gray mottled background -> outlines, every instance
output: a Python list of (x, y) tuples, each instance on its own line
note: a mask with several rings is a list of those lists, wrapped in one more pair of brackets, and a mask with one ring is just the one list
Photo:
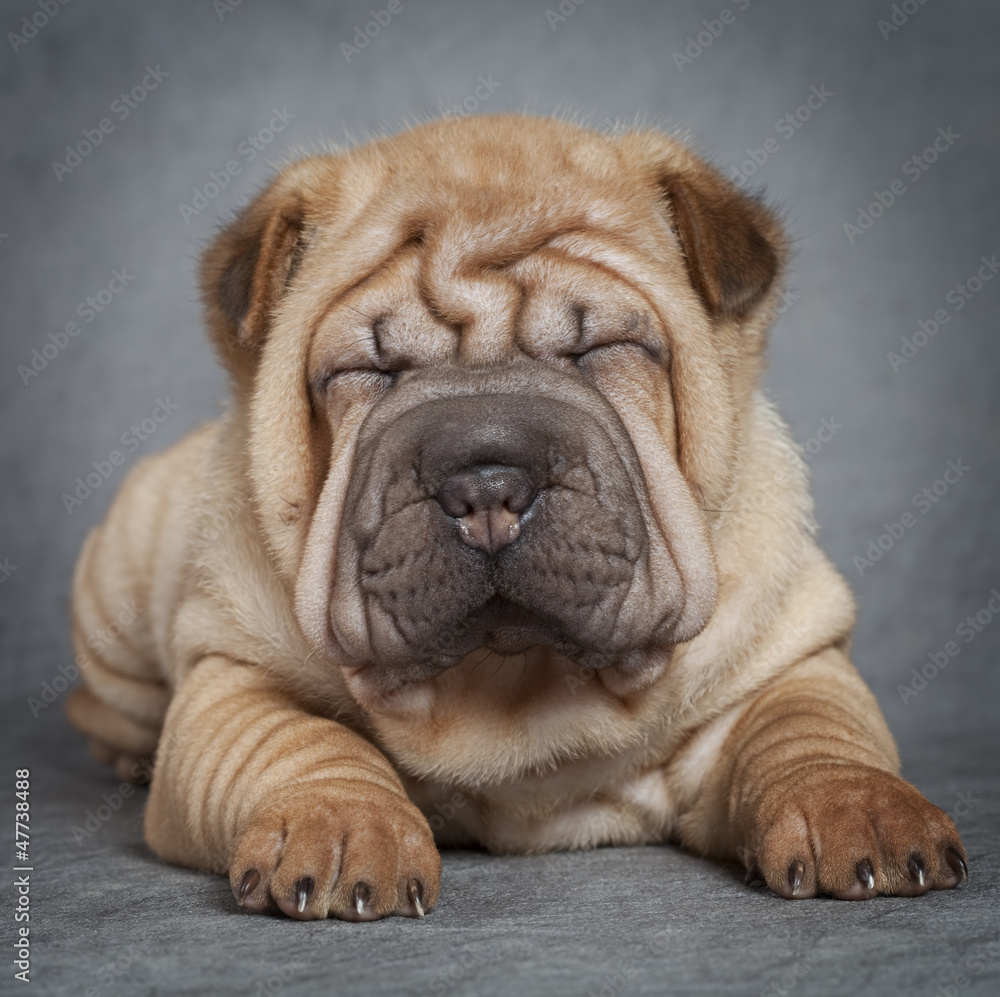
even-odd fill
[[(730, 23), (716, 22), (725, 3), (584, 0), (495, 3), (407, 0), (363, 50), (343, 52), (383, 3), (73, 0), (47, 20), (38, 0), (7, 0), (0, 9), (0, 99), (3, 127), (0, 221), (0, 406), (2, 433), (0, 584), (5, 732), (3, 806), (11, 805), (13, 767), (32, 767), (34, 993), (774, 993), (994, 991), (999, 973), (997, 659), (1000, 623), (987, 605), (999, 584), (997, 331), (1000, 281), (979, 283), (980, 260), (1000, 253), (1000, 9), (995, 3), (900, 0), (894, 28), (892, 2), (729, 0)], [(121, 804), (95, 831), (73, 835), (118, 783), (88, 759), (55, 705), (30, 707), (71, 658), (66, 609), (73, 561), (87, 529), (100, 519), (130, 464), (218, 413), (226, 385), (201, 332), (193, 273), (198, 253), (224, 213), (242, 204), (289, 153), (384, 130), (461, 103), (474, 112), (575, 112), (602, 129), (634, 116), (688, 132), (699, 149), (729, 172), (741, 168), (782, 207), (795, 243), (786, 309), (774, 330), (767, 387), (810, 456), (822, 543), (852, 583), (861, 607), (854, 654), (900, 741), (906, 774), (957, 819), (969, 847), (973, 881), (960, 891), (916, 900), (790, 904), (742, 887), (734, 872), (664, 848), (523, 860), (447, 855), (442, 904), (426, 923), (300, 924), (236, 914), (223, 879), (162, 867), (140, 844), (141, 793)], [(72, 514), (62, 500), (161, 400), (178, 407)], [(897, 180), (906, 188), (853, 242), (843, 227)], [(113, 126), (94, 150), (58, 178), (53, 166), (106, 117)], [(76, 312), (122, 268), (131, 279), (89, 324)], [(908, 511), (914, 522), (870, 568), (855, 559)], [(240, 171), (194, 215), (180, 209), (233, 159)], [(81, 330), (33, 376), (20, 371), (73, 319)], [(950, 462), (967, 469), (923, 512), (913, 498), (940, 479)], [(794, 129), (778, 125), (813, 93), (830, 94)], [(118, 95), (153, 81), (160, 80), (124, 118)], [(934, 162), (914, 180), (912, 162), (943, 133)], [(936, 676), (928, 658), (952, 640), (960, 650)], [(3, 890), (2, 945), (10, 953), (12, 889)], [(900, 687), (926, 666), (931, 678), (903, 700)], [(944, 309), (938, 333), (925, 340), (919, 326)], [(919, 348), (893, 370), (905, 336)], [(262, 132), (278, 110), (286, 121), (279, 133)], [(21, 42), (25, 16), (43, 25)], [(700, 52), (697, 34), (717, 30)]]

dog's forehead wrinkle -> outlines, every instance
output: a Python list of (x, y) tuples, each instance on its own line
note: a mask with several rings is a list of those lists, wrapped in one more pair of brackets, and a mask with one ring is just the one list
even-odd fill
[[(555, 283), (566, 285), (564, 308), (569, 311), (576, 341), (566, 344), (567, 349), (579, 348), (586, 333), (619, 324), (626, 332), (629, 307), (647, 312), (634, 328), (643, 328), (646, 340), (653, 340), (647, 309), (642, 303), (623, 301), (616, 306), (616, 297), (628, 298), (630, 285), (623, 274), (571, 250), (579, 243), (573, 237), (576, 227), (541, 230), (519, 245), (508, 244), (496, 224), (482, 234), (484, 245), (478, 248), (476, 232), (450, 235), (452, 226), (443, 225), (444, 236), (435, 230), (419, 245), (411, 239), (347, 289), (344, 304), (355, 311), (368, 328), (386, 307), (386, 298), (393, 298), (397, 305), (416, 296), (430, 319), (456, 337), (465, 362), (499, 358), (497, 339), (531, 353), (563, 339), (560, 320), (553, 312), (534, 310), (531, 323), (521, 320), (530, 298), (553, 293), (551, 287), (523, 279), (519, 265), (537, 255), (555, 251), (562, 261)], [(406, 338), (415, 345), (420, 340), (418, 315), (409, 323), (401, 323), (398, 318), (376, 329), (379, 349), (387, 336), (395, 341), (411, 326), (415, 331)], [(594, 299), (594, 266), (620, 287), (616, 296), (610, 286)], [(594, 230), (580, 231), (580, 238), (594, 240)], [(490, 342), (485, 355), (478, 345), (484, 338)], [(609, 233), (609, 249), (621, 236)], [(433, 227), (421, 222), (424, 233)]]
[(383, 339), (391, 316), (387, 313), (381, 313), (370, 322), (371, 333), (376, 355), (382, 356), (384, 348)]
[(516, 223), (508, 223), (501, 215), (493, 215), (479, 222), (465, 217), (452, 218), (433, 231), (424, 246), (425, 253), (420, 278), (420, 289), (432, 309), (456, 324), (467, 325), (477, 312), (488, 310), (495, 316), (497, 309), (513, 312), (507, 324), (509, 329), (515, 328), (521, 289), (507, 287), (501, 294), (498, 283), (505, 272), (521, 261), (576, 232), (593, 231), (594, 221), (577, 215), (554, 220), (537, 216), (526, 227), (522, 211)]

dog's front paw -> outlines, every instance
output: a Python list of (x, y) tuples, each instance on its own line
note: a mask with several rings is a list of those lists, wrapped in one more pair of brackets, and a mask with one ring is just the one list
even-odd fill
[(770, 888), (785, 898), (807, 898), (823, 893), (843, 899), (867, 899), (879, 894), (914, 896), (932, 889), (950, 889), (968, 878), (965, 850), (953, 822), (907, 782), (887, 772), (859, 766), (842, 766), (802, 770), (769, 788), (763, 795), (751, 822), (743, 854), (749, 880), (759, 874)]
[(441, 863), (427, 820), (410, 801), (375, 784), (347, 783), (332, 780), (289, 787), (279, 798), (255, 809), (241, 827), (230, 866), (230, 883), (239, 905), (258, 912), (276, 907), (294, 919), (321, 919), (329, 915), (348, 920), (372, 920), (391, 914), (419, 916), (432, 909), (438, 897)]

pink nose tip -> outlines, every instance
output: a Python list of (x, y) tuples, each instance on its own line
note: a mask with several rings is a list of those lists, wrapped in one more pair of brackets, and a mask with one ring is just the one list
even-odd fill
[(478, 510), (458, 519), (461, 539), (471, 546), (493, 554), (517, 539), (520, 534), (520, 517), (505, 508), (496, 509)]

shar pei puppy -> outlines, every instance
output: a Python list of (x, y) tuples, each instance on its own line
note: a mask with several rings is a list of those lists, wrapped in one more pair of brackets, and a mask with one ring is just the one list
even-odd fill
[[(152, 768), (144, 837), (166, 861), (228, 874), (238, 904), (300, 918), (422, 916), (439, 899), (440, 846), (474, 846), (505, 854), (674, 841), (700, 854), (738, 861), (782, 897), (912, 895), (966, 880), (966, 854), (953, 822), (899, 775), (898, 755), (877, 703), (847, 657), (855, 611), (849, 589), (816, 544), (804, 467), (784, 425), (757, 388), (787, 249), (777, 218), (670, 137), (644, 130), (611, 137), (572, 124), (515, 114), (437, 121), (336, 154), (312, 156), (285, 168), (207, 247), (200, 276), (211, 337), (232, 381), (228, 413), (136, 467), (81, 553), (73, 589), (74, 632), (85, 680), (68, 709), (96, 756), (132, 777)], [(118, 641), (88, 647), (124, 599), (142, 610)]]

